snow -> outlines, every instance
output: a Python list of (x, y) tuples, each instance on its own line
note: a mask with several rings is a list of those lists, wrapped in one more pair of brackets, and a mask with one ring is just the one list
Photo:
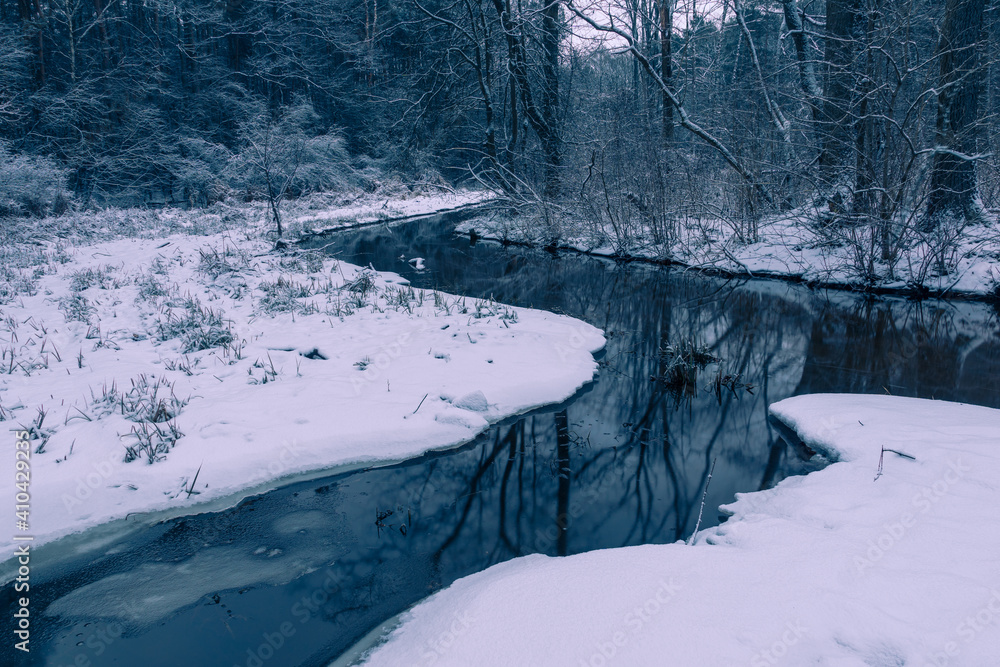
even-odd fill
[(357, 201), (331, 209), (315, 212), (303, 212), (292, 219), (293, 224), (305, 231), (316, 233), (323, 233), (342, 228), (360, 226), (378, 222), (458, 210), (486, 202), (494, 195), (483, 191), (462, 190), (448, 193), (418, 193), (408, 197), (391, 196), (380, 199), (372, 197), (359, 197)]
[(488, 409), (488, 403), (482, 391), (477, 390), (461, 397), (453, 402), (454, 406), (461, 409), (477, 412), (486, 412)]
[[(773, 277), (791, 279), (814, 285), (875, 290), (890, 293), (926, 293), (952, 296), (994, 296), (1000, 286), (1000, 226), (997, 211), (986, 211), (987, 224), (968, 224), (960, 229), (943, 224), (935, 233), (920, 233), (907, 222), (905, 238), (898, 256), (893, 262), (882, 261), (876, 233), (864, 226), (819, 228), (814, 222), (819, 213), (808, 206), (760, 220), (757, 240), (745, 242), (732, 223), (719, 219), (689, 219), (678, 221), (676, 237), (666, 244), (654, 242), (651, 230), (638, 228), (627, 237), (616, 238), (616, 229), (579, 220), (561, 220), (559, 247), (600, 256), (621, 256), (654, 261), (668, 261), (696, 269), (756, 277)], [(539, 225), (537, 229), (504, 217), (483, 216), (460, 223), (457, 230), (466, 233), (474, 230), (481, 238), (542, 246), (550, 242), (550, 228)]]
[(512, 560), (459, 580), (386, 625), (386, 634), (367, 655), (366, 665), (538, 665), (575, 667), (609, 665), (730, 665), (925, 666), (994, 664), (1000, 649), (1000, 585), (996, 564), (1000, 535), (993, 510), (1000, 501), (1000, 411), (962, 404), (888, 396), (816, 394), (786, 399), (771, 406), (771, 413), (832, 463), (806, 476), (789, 478), (770, 490), (740, 495), (724, 509), (733, 515), (725, 524), (699, 533), (693, 547), (681, 543), (601, 550), (558, 559), (537, 555)]
[[(215, 508), (320, 471), (392, 461), (467, 442), (497, 420), (570, 397), (592, 379), (598, 367), (592, 355), (605, 344), (599, 329), (565, 316), (407, 287), (407, 280), (307, 253), (278, 254), (253, 226), (236, 232), (144, 238), (120, 238), (59, 248), (34, 268), (34, 286), (0, 302), (0, 419), (10, 428), (35, 428), (38, 435), (32, 444), (30, 530), (34, 546), (114, 521), (122, 532), (141, 522)], [(140, 452), (137, 459), (125, 463), (126, 447), (138, 445), (143, 432), (167, 450)], [(0, 546), (0, 560), (12, 555), (14, 544)], [(4, 496), (13, 507), (15, 488), (7, 484)]]

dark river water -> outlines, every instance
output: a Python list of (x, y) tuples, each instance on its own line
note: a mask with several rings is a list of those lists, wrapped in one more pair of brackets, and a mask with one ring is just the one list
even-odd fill
[[(681, 539), (693, 531), (709, 468), (715, 463), (702, 528), (719, 522), (717, 506), (818, 465), (796, 458), (765, 419), (767, 404), (796, 394), (820, 392), (892, 393), (1000, 406), (1000, 346), (996, 313), (989, 305), (874, 299), (771, 281), (726, 281), (668, 268), (479, 243), (453, 235), (447, 220), (433, 218), (345, 233), (312, 243), (346, 261), (400, 273), (414, 285), (566, 313), (604, 329), (608, 340), (597, 380), (569, 401), (497, 425), (465, 447), (385, 467), (355, 471), (293, 484), (246, 500), (227, 510), (164, 521), (103, 542), (78, 556), (64, 554), (47, 564), (44, 548), (32, 562), (33, 626), (30, 660), (8, 654), (12, 641), (3, 642), (3, 664), (193, 666), (325, 665), (382, 622), (456, 579), (517, 556), (537, 552), (553, 555)], [(671, 383), (667, 347), (705, 347), (716, 360)], [(424, 257), (426, 270), (416, 271), (407, 260)], [(11, 586), (6, 586), (6, 604), (12, 609)]]

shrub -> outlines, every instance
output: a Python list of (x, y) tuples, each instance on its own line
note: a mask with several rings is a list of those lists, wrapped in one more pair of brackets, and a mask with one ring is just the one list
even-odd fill
[(30, 156), (12, 153), (6, 143), (0, 141), (0, 217), (34, 216), (41, 217), (50, 214), (60, 214), (68, 210), (72, 197), (66, 186), (66, 173), (56, 162), (46, 157)]
[(224, 146), (208, 141), (196, 136), (179, 136), (172, 148), (164, 156), (164, 166), (169, 172), (174, 190), (181, 190), (187, 203), (194, 205), (209, 205), (224, 200), (229, 192), (229, 188), (223, 179), (223, 174), (232, 156)]
[(215, 280), (220, 276), (229, 273), (239, 273), (240, 270), (249, 266), (249, 259), (246, 254), (234, 248), (224, 248), (221, 253), (217, 248), (199, 249), (199, 256), (198, 271)]

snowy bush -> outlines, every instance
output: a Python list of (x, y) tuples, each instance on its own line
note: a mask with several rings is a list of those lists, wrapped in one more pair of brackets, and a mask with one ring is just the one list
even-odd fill
[(224, 180), (224, 174), (232, 157), (230, 151), (224, 146), (207, 141), (198, 137), (183, 136), (177, 139), (174, 150), (165, 156), (165, 166), (170, 173), (172, 186), (175, 191), (180, 190), (188, 203), (195, 205), (208, 205), (224, 200), (230, 190), (229, 186)]
[(127, 463), (144, 457), (148, 465), (164, 459), (166, 455), (184, 434), (178, 428), (174, 421), (164, 423), (141, 422), (131, 428), (131, 432), (125, 436), (132, 438), (134, 442), (125, 446), (127, 451), (123, 462)]
[(135, 283), (138, 289), (137, 290), (136, 302), (147, 301), (152, 301), (160, 297), (166, 296), (168, 293), (165, 286), (153, 271), (137, 276)]
[(0, 217), (31, 216), (41, 217), (48, 214), (60, 214), (68, 210), (72, 196), (66, 187), (66, 173), (55, 161), (45, 157), (30, 156), (13, 153), (7, 144), (0, 140)]
[(241, 124), (240, 139), (243, 148), (232, 160), (228, 173), (231, 183), (245, 193), (248, 199), (259, 199), (267, 202), (279, 237), (282, 233), (280, 207), (283, 200), (322, 190), (341, 189), (350, 185), (352, 171), (343, 138), (335, 130), (320, 126), (319, 117), (308, 102), (301, 102), (288, 108), (278, 117), (273, 117), (268, 109), (262, 107), (249, 113), (247, 120)]

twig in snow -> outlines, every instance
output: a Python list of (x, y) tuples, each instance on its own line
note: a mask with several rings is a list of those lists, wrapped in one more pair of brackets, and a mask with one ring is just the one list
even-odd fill
[(876, 481), (883, 473), (884, 452), (890, 452), (902, 457), (911, 460), (917, 460), (914, 456), (893, 449), (885, 448), (883, 444), (881, 448), (880, 456), (876, 474), (873, 481)]
[(916, 460), (915, 456), (910, 455), (896, 450), (887, 448), (883, 448), (885, 452), (890, 452), (896, 454), (901, 457), (911, 460)]
[(416, 409), (414, 410), (412, 414), (416, 414), (416, 413), (422, 405), (422, 404), (429, 394), (425, 394), (423, 398), (421, 400)]
[(693, 545), (697, 533), (699, 529), (707, 496), (707, 494), (714, 471), (714, 469), (717, 458), (713, 458), (713, 462), (707, 478), (705, 487), (702, 498), (698, 516), (694, 530), (687, 542), (688, 545)]
[(188, 500), (192, 494), (199, 494), (200, 492), (195, 491), (194, 487), (203, 464), (204, 463), (200, 464), (195, 476), (191, 483), (190, 487), (185, 490), (187, 494)]

